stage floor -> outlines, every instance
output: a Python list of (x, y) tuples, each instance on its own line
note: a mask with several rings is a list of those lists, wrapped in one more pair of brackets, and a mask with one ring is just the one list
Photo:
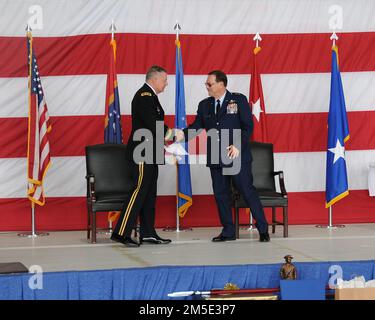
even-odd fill
[(282, 238), (282, 227), (277, 228), (269, 243), (262, 243), (258, 241), (258, 232), (254, 230), (250, 231), (244, 229), (240, 230), (240, 239), (235, 241), (220, 243), (211, 243), (211, 238), (219, 234), (221, 228), (195, 228), (191, 231), (169, 232), (158, 230), (159, 236), (173, 239), (172, 244), (164, 245), (143, 244), (138, 248), (128, 248), (123, 245), (111, 241), (108, 234), (98, 234), (98, 244), (88, 244), (85, 231), (50, 232), (49, 236), (34, 238), (17, 237), (17, 233), (0, 233), (0, 262), (21, 262), (27, 267), (38, 264), (46, 272), (80, 270), (110, 269), (157, 266), (168, 265), (178, 266), (187, 265), (222, 265), (282, 263), (286, 254), (291, 254), (294, 258), (293, 262), (307, 262), (369, 260), (375, 259), (375, 224), (352, 224), (342, 228), (331, 230), (317, 228), (313, 225), (295, 226), (289, 226), (289, 238)]

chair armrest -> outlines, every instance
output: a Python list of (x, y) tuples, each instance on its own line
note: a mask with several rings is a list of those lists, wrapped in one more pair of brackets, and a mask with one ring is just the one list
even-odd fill
[(280, 175), (283, 175), (283, 171), (274, 171), (273, 174), (274, 176), (282, 174)]
[(284, 178), (284, 172), (282, 171), (277, 171), (273, 173), (274, 176), (278, 175), (279, 176), (279, 180), (280, 190), (282, 194), (286, 199), (287, 195), (287, 192), (285, 187)]
[(90, 198), (92, 202), (96, 202), (95, 185), (95, 176), (92, 174), (86, 176), (88, 189), (88, 195)]

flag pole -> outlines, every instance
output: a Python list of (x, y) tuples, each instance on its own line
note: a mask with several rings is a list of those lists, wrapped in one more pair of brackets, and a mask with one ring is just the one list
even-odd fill
[[(37, 233), (35, 230), (35, 203), (31, 201), (31, 232), (21, 233), (18, 234), (19, 237), (24, 237), (33, 238), (41, 236), (47, 236), (50, 234), (48, 233)], [(28, 23), (26, 27), (26, 33), (28, 37), (29, 33), (31, 36), (31, 32), (32, 30)], [(31, 73), (29, 70), (29, 78), (28, 80), (29, 84), (28, 86), (30, 91), (31, 82), (30, 84), (30, 81)], [(27, 183), (27, 187), (26, 190), (30, 189), (28, 184)], [(29, 109), (30, 107), (30, 98), (29, 96)], [(30, 52), (32, 52), (32, 48), (31, 46)], [(30, 67), (31, 69), (31, 64), (29, 61)], [(30, 59), (30, 57), (27, 58)]]
[(254, 41), (256, 41), (256, 48), (260, 47), (259, 46), (259, 41), (262, 41), (262, 37), (261, 39), (260, 35), (258, 31), (255, 36), (253, 38)]
[(180, 232), (180, 225), (178, 209), (178, 162), (176, 158), (176, 232)]
[[(329, 224), (327, 225), (319, 225), (315, 226), (318, 228), (335, 229), (339, 228), (343, 228), (346, 226), (341, 224), (335, 225), (332, 224), (333, 219), (332, 218), (332, 208), (333, 204), (329, 206), (328, 211), (328, 216)], [(336, 40), (338, 40), (338, 37), (336, 33), (334, 31), (329, 39), (332, 40), (332, 47), (335, 47), (336, 45)]]
[(181, 26), (179, 24), (177, 19), (176, 22), (176, 23), (174, 27), (174, 30), (176, 30), (176, 40), (179, 41), (179, 31), (181, 30)]
[[(180, 220), (178, 210), (178, 162), (176, 157), (176, 232), (180, 232)], [(176, 25), (175, 23), (174, 29), (176, 32), (176, 41), (179, 41), (179, 31), (181, 30), (181, 26), (179, 24), (177, 20), (176, 21)]]
[[(111, 35), (111, 39), (114, 40), (115, 36), (116, 27), (114, 23), (114, 19), (112, 19), (112, 22), (110, 27)], [(109, 226), (108, 224), (109, 232), (108, 230), (107, 234), (112, 234), (113, 228), (112, 223), (112, 219), (109, 220)]]
[(249, 213), (249, 227), (244, 227), (243, 229), (241, 228), (243, 230), (249, 231), (256, 230), (256, 229), (255, 225), (254, 227), (253, 218), (250, 210)]
[[(193, 229), (189, 227), (187, 228), (180, 228), (180, 219), (178, 209), (178, 202), (179, 194), (178, 196), (179, 191), (178, 186), (178, 162), (177, 158), (175, 158), (176, 162), (175, 165), (176, 163), (176, 227), (167, 227), (162, 230), (165, 231), (175, 231), (178, 233), (182, 231), (192, 231)], [(176, 32), (176, 44), (179, 40), (179, 33), (181, 29), (181, 27), (178, 22), (178, 20), (176, 20), (176, 25), (175, 23), (174, 29)]]
[(117, 30), (115, 25), (114, 23), (114, 19), (112, 19), (112, 22), (109, 30), (111, 31), (111, 39), (114, 40), (115, 35), (115, 31)]
[[(248, 231), (257, 230), (253, 222), (253, 217), (251, 212), (249, 209), (249, 227), (244, 229)], [(258, 48), (259, 46), (259, 42), (263, 40), (262, 39), (258, 31), (253, 38), (253, 42), (254, 40), (256, 43), (255, 48)]]
[(35, 206), (34, 202), (31, 202), (31, 232), (19, 233), (18, 236), (21, 237), (34, 238), (42, 236), (47, 236), (50, 234), (46, 232), (36, 232), (35, 223)]
[(36, 236), (35, 229), (35, 207), (34, 203), (31, 204), (32, 222), (32, 231), (31, 236), (34, 237)]
[[(162, 230), (164, 231), (172, 231), (181, 232), (180, 227), (179, 215), (178, 210), (178, 162), (176, 158), (175, 157), (176, 163), (175, 161), (176, 167), (176, 227), (167, 227)], [(176, 21), (176, 25), (175, 23), (174, 29), (176, 32), (176, 41), (179, 41), (179, 30), (181, 30), (181, 28), (177, 20)]]
[[(97, 231), (98, 235), (99, 234), (111, 235), (113, 230), (112, 219), (109, 219), (108, 222), (108, 231)], [(114, 23), (114, 19), (112, 19), (111, 24), (109, 29), (111, 32), (111, 40), (114, 40), (115, 36), (116, 27)]]
[[(173, 156), (174, 160), (175, 158), (176, 174), (176, 227), (172, 227), (166, 226), (168, 227), (163, 228), (163, 231), (171, 232), (172, 231), (176, 231), (177, 233), (182, 231), (180, 228), (179, 214), (178, 211), (178, 162), (177, 158)], [(183, 230), (187, 230), (188, 229), (183, 229)], [(189, 229), (192, 230), (190, 227)]]
[(335, 229), (340, 228), (345, 228), (345, 225), (339, 224), (333, 225), (332, 222), (333, 221), (332, 214), (332, 206), (334, 205), (331, 205), (328, 209), (328, 216), (329, 224), (327, 225), (316, 225), (317, 228)]

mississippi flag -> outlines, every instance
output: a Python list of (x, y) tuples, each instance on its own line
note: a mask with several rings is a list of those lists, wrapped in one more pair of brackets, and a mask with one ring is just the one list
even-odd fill
[(34, 203), (42, 206), (46, 203), (43, 190), (43, 180), (50, 165), (50, 149), (49, 145), (48, 134), (51, 130), (51, 126), (49, 121), (49, 117), (41, 83), (40, 75), (35, 54), (34, 55), (32, 35), (28, 31), (27, 38), (29, 75), (28, 80), (29, 111), (28, 124), (28, 143), (27, 156), (28, 160), (27, 164), (28, 184), (28, 199)]
[(252, 109), (254, 128), (252, 137), (254, 141), (265, 142), (268, 140), (267, 135), (266, 117), (264, 100), (261, 79), (260, 75), (258, 71), (257, 62), (257, 54), (261, 51), (261, 47), (255, 47), (253, 53), (254, 53), (253, 62), (253, 66), (251, 78), (250, 89), (250, 104)]
[(345, 143), (349, 138), (349, 129), (342, 83), (339, 68), (338, 49), (336, 45), (332, 49), (331, 91), (330, 96), (330, 105), (328, 117), (328, 143), (326, 163), (326, 209), (349, 194), (345, 153)]

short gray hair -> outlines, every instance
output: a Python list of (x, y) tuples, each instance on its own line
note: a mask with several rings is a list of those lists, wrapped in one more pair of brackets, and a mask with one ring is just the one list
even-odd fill
[(154, 77), (156, 73), (161, 73), (163, 72), (167, 73), (167, 71), (163, 68), (159, 66), (155, 65), (154, 65), (150, 67), (146, 74), (146, 81)]

